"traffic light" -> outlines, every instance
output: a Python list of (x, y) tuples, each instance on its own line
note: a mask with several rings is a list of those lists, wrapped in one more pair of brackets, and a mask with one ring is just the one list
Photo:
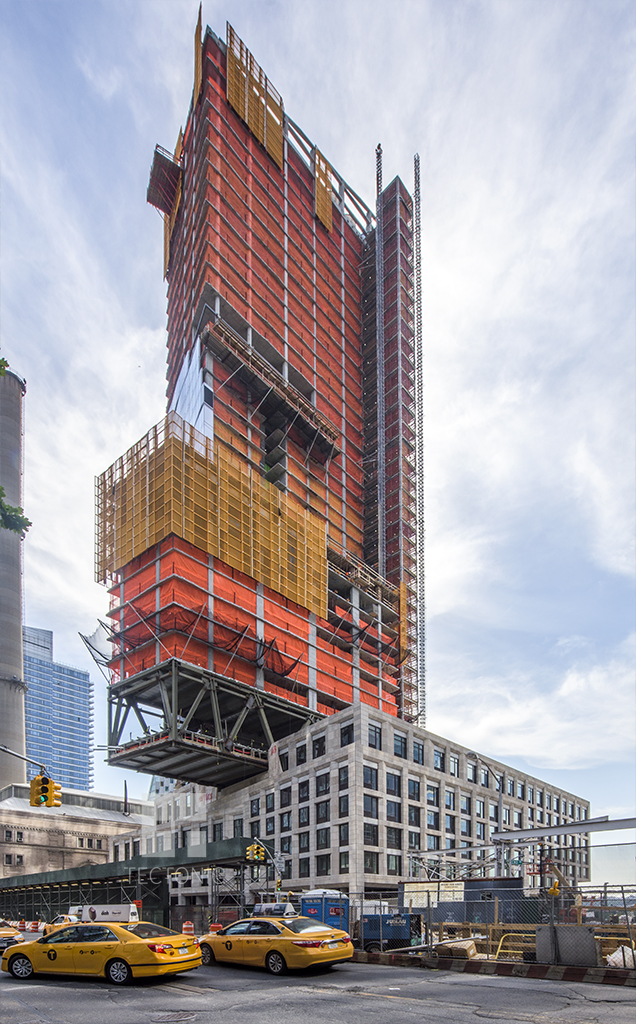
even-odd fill
[(30, 805), (35, 806), (41, 806), (47, 804), (49, 797), (51, 783), (49, 778), (45, 775), (38, 775), (31, 781), (30, 788)]
[(276, 883), (276, 890), (278, 893), (281, 889), (282, 885), (281, 879), (279, 878), (277, 878)]
[(47, 807), (57, 807), (61, 806), (61, 784), (53, 782), (52, 778), (49, 782), (49, 786), (48, 797), (46, 803)]
[(255, 846), (256, 852), (256, 859), (261, 861), (266, 859), (266, 853), (264, 847), (257, 845)]
[(256, 860), (256, 846), (253, 844), (246, 849), (246, 860), (251, 861)]

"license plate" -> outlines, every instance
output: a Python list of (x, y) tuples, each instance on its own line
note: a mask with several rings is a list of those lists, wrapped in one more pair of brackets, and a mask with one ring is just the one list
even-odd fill
[(328, 944), (328, 948), (330, 949), (334, 949), (338, 947), (338, 942), (331, 942)]
[(187, 954), (188, 950), (187, 947), (182, 947), (179, 949), (179, 953), (182, 954)]

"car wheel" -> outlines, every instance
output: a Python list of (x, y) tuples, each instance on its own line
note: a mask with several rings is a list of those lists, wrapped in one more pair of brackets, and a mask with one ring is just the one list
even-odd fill
[(108, 962), (105, 973), (107, 980), (116, 985), (126, 985), (132, 980), (132, 972), (128, 964), (124, 961), (120, 959), (115, 959)]
[(287, 969), (287, 966), (283, 956), (278, 951), (272, 951), (267, 954), (265, 964), (266, 968), (272, 975), (281, 975), (285, 973)]
[(366, 951), (369, 952), (380, 952), (381, 950), (379, 943), (369, 943), (366, 947)]
[(201, 944), (200, 949), (202, 959), (202, 963), (204, 966), (208, 966), (212, 965), (215, 961), (215, 957), (213, 952), (211, 948), (208, 944)]
[(25, 980), (29, 978), (35, 973), (31, 961), (25, 955), (18, 955), (11, 958), (9, 962), (8, 968), (13, 977), (20, 980)]

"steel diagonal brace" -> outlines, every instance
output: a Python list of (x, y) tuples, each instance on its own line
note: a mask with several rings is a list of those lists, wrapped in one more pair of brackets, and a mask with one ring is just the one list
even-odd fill
[(128, 706), (132, 708), (145, 735), (148, 735), (151, 731), (138, 707), (136, 702), (130, 701)]
[(255, 700), (258, 716), (260, 721), (269, 746), (271, 747), (275, 742), (267, 717), (266, 712), (260, 697)]
[(231, 750), (234, 743), (247, 716), (253, 707), (256, 701), (256, 697), (254, 695), (250, 695), (247, 700), (236, 721), (225, 743), (226, 750)]
[(214, 724), (215, 736), (218, 742), (221, 742), (223, 738), (223, 729), (218, 700), (218, 695), (217, 684), (215, 680), (211, 679), (209, 684), (210, 688), (210, 699)]
[(182, 732), (186, 731), (194, 715), (206, 694), (207, 688), (205, 684), (203, 684), (194, 700), (182, 725)]

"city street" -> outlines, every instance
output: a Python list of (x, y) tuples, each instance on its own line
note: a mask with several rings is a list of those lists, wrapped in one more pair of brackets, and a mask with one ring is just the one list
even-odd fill
[(459, 974), (364, 964), (345, 964), (332, 969), (292, 974), (275, 979), (263, 971), (235, 966), (213, 966), (167, 981), (145, 981), (126, 988), (115, 988), (98, 979), (37, 978), (24, 984), (3, 973), (0, 978), (0, 1021), (5, 1024), (145, 1024), (192, 1021), (196, 1024), (245, 1024), (246, 1020), (266, 1024), (361, 1024), (371, 1021), (411, 1022), (420, 1021), (459, 1024), (477, 1019), (514, 1023), (551, 1024), (631, 1024), (636, 1006), (636, 990), (619, 987)]

